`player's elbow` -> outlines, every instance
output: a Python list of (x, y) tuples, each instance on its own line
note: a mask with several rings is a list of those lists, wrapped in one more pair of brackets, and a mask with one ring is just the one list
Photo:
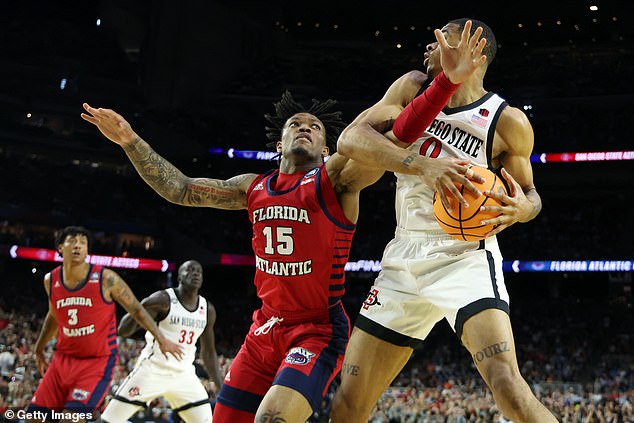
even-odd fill
[(351, 152), (352, 148), (351, 144), (348, 138), (345, 133), (342, 133), (337, 142), (337, 152), (342, 155), (348, 157)]
[(125, 337), (129, 337), (134, 333), (135, 329), (134, 321), (130, 315), (126, 315), (122, 320), (117, 328), (117, 332), (118, 336)]
[(359, 128), (355, 126), (347, 128), (343, 131), (338, 139), (337, 144), (337, 152), (342, 155), (349, 158), (353, 158), (358, 149), (356, 140), (359, 135)]

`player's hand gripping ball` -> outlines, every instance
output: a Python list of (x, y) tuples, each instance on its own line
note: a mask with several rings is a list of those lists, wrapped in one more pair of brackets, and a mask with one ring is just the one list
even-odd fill
[[(502, 205), (499, 201), (483, 194), (479, 198), (461, 185), (456, 186), (470, 206), (466, 207), (460, 203), (452, 195), (446, 195), (451, 206), (451, 211), (446, 210), (435, 191), (433, 200), (434, 212), (436, 219), (440, 226), (446, 233), (459, 240), (466, 241), (478, 241), (484, 239), (486, 234), (493, 229), (493, 225), (482, 225), (481, 221), (497, 217), (499, 213), (484, 211), (479, 210), (483, 206)], [(485, 182), (481, 183), (471, 181), (482, 193), (487, 190), (507, 194), (508, 191), (502, 178), (486, 168), (474, 165), (469, 167), (476, 173), (484, 178)]]

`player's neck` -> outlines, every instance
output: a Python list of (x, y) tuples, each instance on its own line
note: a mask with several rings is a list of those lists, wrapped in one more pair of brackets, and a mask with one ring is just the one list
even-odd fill
[(323, 163), (323, 158), (320, 157), (314, 160), (304, 161), (299, 162), (286, 159), (282, 158), (279, 169), (280, 173), (288, 174), (301, 173), (305, 173), (314, 168), (321, 166)]
[(63, 268), (64, 282), (68, 285), (72, 286), (81, 281), (85, 278), (89, 268), (90, 264), (85, 262), (81, 263), (73, 263), (71, 260), (63, 262)]
[(174, 290), (179, 299), (184, 303), (190, 303), (197, 300), (198, 295), (198, 291), (195, 289), (189, 289), (185, 288), (181, 285), (180, 285)]
[(450, 99), (447, 106), (451, 108), (454, 108), (467, 105), (475, 102), (488, 93), (484, 88), (481, 79), (471, 79), (462, 83)]

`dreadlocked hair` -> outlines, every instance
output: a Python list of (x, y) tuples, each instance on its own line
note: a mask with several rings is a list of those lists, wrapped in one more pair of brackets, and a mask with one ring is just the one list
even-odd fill
[(274, 147), (281, 138), (283, 128), (287, 120), (294, 115), (298, 113), (307, 113), (316, 117), (323, 123), (326, 137), (326, 144), (330, 150), (330, 154), (335, 153), (337, 139), (342, 130), (346, 127), (346, 123), (341, 119), (342, 111), (329, 111), (338, 101), (330, 99), (321, 102), (316, 99), (312, 99), (312, 105), (308, 108), (294, 100), (290, 92), (287, 89), (282, 95), (281, 100), (273, 104), (275, 110), (275, 114), (265, 114), (264, 116), (267, 122), (266, 128), (266, 135), (269, 140), (268, 147)]

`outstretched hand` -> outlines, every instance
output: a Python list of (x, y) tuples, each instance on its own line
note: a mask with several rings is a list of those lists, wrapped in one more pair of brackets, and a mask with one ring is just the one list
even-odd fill
[(123, 147), (132, 143), (138, 136), (132, 129), (130, 125), (122, 116), (110, 109), (94, 108), (87, 103), (83, 103), (83, 107), (87, 113), (81, 113), (81, 117), (94, 125), (100, 130), (102, 134), (115, 143)]
[(460, 42), (455, 46), (450, 46), (447, 42), (443, 33), (437, 28), (434, 32), (435, 36), (438, 42), (440, 50), (440, 60), (441, 66), (446, 76), (452, 83), (457, 84), (462, 82), (467, 79), (482, 65), (486, 62), (487, 58), (482, 52), (488, 41), (484, 38), (480, 38), (483, 31), (482, 27), (478, 27), (471, 37), (470, 32), (472, 27), (472, 23), (469, 19), (465, 24), (462, 32)]

